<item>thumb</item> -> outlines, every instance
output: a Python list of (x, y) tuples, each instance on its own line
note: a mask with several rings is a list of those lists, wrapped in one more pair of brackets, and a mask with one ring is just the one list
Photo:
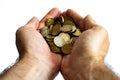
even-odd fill
[(38, 21), (37, 17), (33, 17), (30, 21), (29, 20), (25, 26), (26, 27), (32, 27), (30, 28), (38, 29), (39, 23), (39, 19)]

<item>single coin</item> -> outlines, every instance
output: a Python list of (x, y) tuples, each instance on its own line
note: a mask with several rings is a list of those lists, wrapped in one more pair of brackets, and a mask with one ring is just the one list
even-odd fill
[(46, 21), (46, 26), (49, 26), (54, 24), (54, 18), (48, 18)]
[(57, 53), (61, 53), (61, 51), (60, 47), (58, 47), (52, 42), (48, 42), (49, 45), (52, 52)]
[(75, 32), (77, 28), (75, 25), (71, 27), (73, 28), (72, 29), (71, 33)]
[(73, 21), (73, 19), (71, 17), (67, 16), (63, 16), (64, 18), (64, 22), (69, 21)]
[(42, 28), (41, 31), (42, 36), (45, 37), (48, 35), (49, 35), (50, 31), (48, 27), (46, 26)]
[[(71, 33), (75, 31), (77, 28), (73, 22), (69, 20), (68, 20), (64, 22), (62, 31)], [(67, 28), (66, 26), (67, 24)], [(68, 25), (69, 25), (69, 26), (68, 27)]]
[(62, 47), (65, 43), (64, 39), (58, 36), (57, 35), (54, 39), (54, 44), (58, 47)]
[(74, 44), (75, 42), (78, 38), (79, 37), (74, 36), (76, 37), (72, 37), (71, 39), (71, 43)]
[(70, 25), (75, 25), (73, 21), (68, 20), (64, 22), (63, 25), (69, 24)]
[(50, 35), (52, 33), (53, 25), (50, 25), (49, 27), (50, 31)]
[(56, 23), (52, 28), (51, 33), (51, 35), (58, 35), (60, 33), (60, 29), (61, 27), (60, 23)]
[(61, 27), (61, 31), (64, 32), (71, 32), (72, 31), (72, 27), (74, 26), (68, 24), (67, 25), (63, 25), (63, 27)]
[(64, 17), (63, 16), (59, 17), (61, 18), (61, 22), (64, 23)]
[(56, 36), (48, 35), (46, 37), (46, 41), (53, 41), (55, 37)]
[(68, 43), (70, 40), (70, 35), (67, 33), (62, 33), (64, 32), (61, 33), (58, 35), (59, 37), (64, 39), (65, 43)]
[(72, 49), (72, 44), (66, 44), (64, 45), (63, 45), (61, 49), (64, 54), (70, 54)]
[(75, 32), (72, 34), (75, 36), (80, 36), (81, 32), (80, 29), (77, 28)]

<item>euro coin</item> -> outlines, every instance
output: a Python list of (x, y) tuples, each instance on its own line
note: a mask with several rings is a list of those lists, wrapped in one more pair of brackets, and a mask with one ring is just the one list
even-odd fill
[(64, 45), (63, 45), (61, 49), (64, 54), (70, 54), (72, 49), (72, 44), (66, 44)]
[(48, 18), (46, 21), (46, 26), (49, 26), (54, 24), (54, 18)]
[(58, 47), (52, 42), (48, 42), (49, 45), (52, 52), (57, 53), (61, 53), (61, 49)]
[(70, 35), (67, 33), (61, 33), (60, 32), (59, 37), (64, 39), (65, 43), (66, 43), (70, 41)]
[(62, 55), (65, 54), (70, 54), (72, 50), (72, 48), (74, 44), (77, 39), (81, 34), (80, 28), (79, 27), (74, 21), (71, 17), (67, 16), (64, 16), (62, 15), (56, 18), (48, 18), (45, 23), (45, 27), (43, 27), (40, 31), (40, 32), (46, 41), (49, 46), (51, 51), (55, 53), (58, 53)]
[(60, 23), (56, 23), (52, 28), (51, 33), (51, 35), (58, 35), (60, 31), (61, 26)]
[(42, 28), (41, 31), (42, 36), (45, 37), (48, 35), (49, 35), (50, 31), (48, 27), (46, 26)]
[(62, 47), (65, 43), (64, 39), (58, 36), (54, 38), (54, 44), (58, 47)]
[(81, 32), (80, 29), (76, 29), (76, 31), (72, 34), (75, 36), (80, 36)]

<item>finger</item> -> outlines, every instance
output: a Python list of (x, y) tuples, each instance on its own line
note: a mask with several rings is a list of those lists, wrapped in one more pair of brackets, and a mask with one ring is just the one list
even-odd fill
[(81, 16), (76, 12), (71, 9), (68, 9), (66, 12), (67, 15), (71, 17), (72, 17), (76, 24), (77, 22), (78, 26), (79, 24), (81, 31), (82, 29), (83, 24), (82, 26), (83, 21), (83, 17)]
[(98, 56), (99, 55), (99, 51), (100, 52), (104, 51), (102, 52), (104, 53), (100, 53), (100, 55), (105, 56), (106, 52), (107, 53), (109, 46), (109, 42), (108, 33), (106, 29), (105, 29), (101, 26), (96, 26), (98, 27), (95, 26), (93, 27), (92, 28), (87, 30), (83, 32), (79, 38), (77, 40), (74, 45), (72, 52), (73, 55), (77, 55), (78, 56), (79, 55), (81, 57), (85, 56), (83, 57), (94, 56)]
[(60, 15), (60, 11), (56, 8), (51, 9), (48, 13), (47, 13), (45, 17), (42, 17), (44, 18), (40, 21), (39, 28), (40, 30), (44, 25), (45, 27), (45, 21), (49, 18), (54, 18)]
[(39, 20), (35, 17), (34, 17), (29, 21), (28, 22), (25, 26), (26, 27), (30, 27), (36, 29), (38, 28), (39, 24)]
[(83, 28), (84, 26), (83, 31), (84, 31), (98, 25), (95, 20), (94, 21), (90, 15), (88, 15), (84, 18), (83, 23)]
[(62, 16), (67, 16), (66, 11), (64, 11), (63, 13), (62, 11)]

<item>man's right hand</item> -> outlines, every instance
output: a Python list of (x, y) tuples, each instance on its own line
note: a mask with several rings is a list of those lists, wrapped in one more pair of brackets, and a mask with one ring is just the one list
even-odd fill
[(96, 24), (96, 22), (89, 16), (85, 16), (87, 17), (83, 18), (74, 11), (70, 9), (66, 11), (65, 14), (73, 18), (75, 22), (79, 25), (82, 32), (82, 33), (78, 39), (76, 41), (72, 49), (72, 50), (71, 54), (64, 56), (62, 61), (61, 70), (62, 73), (65, 79), (66, 80), (89, 80), (88, 75), (89, 75), (88, 73), (90, 72), (91, 66), (94, 66), (94, 63), (98, 63), (99, 64), (103, 63), (104, 59), (105, 55), (106, 56), (109, 46), (109, 40), (107, 31), (102, 27), (100, 25)]

